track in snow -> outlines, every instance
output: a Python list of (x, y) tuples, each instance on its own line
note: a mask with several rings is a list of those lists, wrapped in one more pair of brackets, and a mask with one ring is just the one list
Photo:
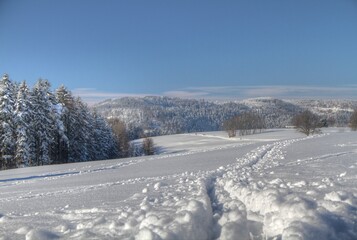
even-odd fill
[[(306, 239), (355, 239), (357, 235), (357, 192), (346, 183), (355, 183), (353, 172), (357, 165), (352, 160), (355, 153), (353, 143), (348, 146), (343, 143), (333, 145), (335, 149), (330, 147), (311, 157), (299, 157), (299, 161), (291, 161), (291, 149), (305, 148), (329, 139), (332, 135), (328, 135), (291, 139), (257, 144), (253, 142), (247, 145), (233, 144), (224, 145), (214, 148), (174, 154), (129, 160), (124, 163), (105, 162), (99, 165), (77, 167), (62, 171), (52, 171), (53, 176), (42, 177), (31, 179), (3, 181), (0, 187), (8, 191), (13, 183), (21, 191), (11, 196), (11, 190), (7, 193), (0, 193), (1, 206), (13, 206), (13, 202), (20, 203), (38, 202), (45, 205), (43, 209), (52, 209), (45, 212), (38, 211), (37, 207), (33, 206), (35, 210), (26, 212), (16, 211), (6, 213), (0, 209), (0, 233), (4, 232), (9, 239), (25, 237), (29, 239), (67, 238), (122, 239)], [(160, 175), (152, 172), (138, 172), (136, 176), (126, 175), (124, 170), (130, 171), (139, 170), (151, 164), (175, 164), (174, 159), (189, 163), (199, 160), (204, 164), (202, 157), (211, 157), (210, 161), (217, 157), (226, 158), (235, 154), (237, 160), (212, 169), (200, 170), (204, 165), (191, 165), (193, 170), (180, 172), (180, 165), (173, 165), (175, 169)], [(334, 164), (336, 159), (345, 164), (334, 177), (306, 178), (303, 171), (305, 166), (324, 163)], [(72, 185), (41, 191), (28, 192), (26, 187), (34, 185), (41, 186), (52, 182)], [(77, 200), (86, 200), (87, 196), (91, 198), (92, 205), (82, 204)], [(61, 199), (54, 205), (46, 206), (52, 199)], [(97, 176), (106, 176), (105, 181), (95, 182)], [(344, 138), (352, 135), (340, 135), (336, 140), (344, 142)], [(73, 169), (81, 171), (81, 173), (69, 174)], [(85, 182), (74, 185), (73, 179)], [(296, 169), (301, 175), (289, 174)], [(116, 191), (130, 197), (112, 194)], [(287, 171), (287, 177), (283, 177), (283, 171)], [(68, 175), (54, 175), (68, 172)], [(32, 224), (37, 221), (43, 225)], [(249, 150), (242, 153), (242, 149)]]

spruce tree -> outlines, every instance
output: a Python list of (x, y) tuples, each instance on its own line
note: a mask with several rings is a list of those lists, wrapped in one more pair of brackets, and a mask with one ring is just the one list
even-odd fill
[(95, 140), (90, 137), (92, 132), (94, 131), (94, 128), (90, 119), (92, 114), (86, 104), (82, 102), (80, 98), (77, 98), (75, 102), (77, 119), (75, 127), (78, 129), (77, 134), (77, 138), (81, 145), (80, 152), (80, 161), (83, 161), (94, 160), (96, 159), (91, 159), (90, 154), (90, 146), (95, 144)]
[(14, 86), (10, 80), (8, 75), (4, 74), (0, 83), (0, 117), (1, 121), (0, 130), (0, 162), (1, 160), (0, 168), (4, 169), (11, 168), (15, 166), (14, 157), (16, 140), (15, 139), (15, 129), (16, 127), (14, 121)]
[(59, 163), (69, 163), (69, 150), (72, 140), (73, 142), (73, 137), (72, 137), (74, 117), (72, 113), (74, 108), (74, 102), (73, 97), (71, 93), (67, 88), (62, 85), (56, 91), (56, 99), (60, 107), (60, 119), (63, 125), (63, 132), (66, 137), (65, 141), (59, 139), (57, 155), (58, 155)]
[(34, 137), (34, 148), (35, 152), (34, 157), (34, 165), (46, 165), (52, 163), (50, 156), (51, 150), (51, 146), (54, 141), (53, 134), (56, 124), (53, 117), (53, 104), (51, 96), (49, 95), (50, 85), (48, 81), (40, 79), (35, 85), (32, 92), (33, 104), (33, 129), (35, 134)]
[(32, 161), (33, 155), (32, 157), (33, 141), (33, 135), (31, 132), (31, 124), (33, 115), (32, 111), (32, 107), (30, 97), (29, 90), (25, 82), (25, 81), (20, 84), (17, 95), (15, 106), (15, 112), (16, 134), (16, 147), (15, 158), (17, 167), (26, 166), (32, 166)]

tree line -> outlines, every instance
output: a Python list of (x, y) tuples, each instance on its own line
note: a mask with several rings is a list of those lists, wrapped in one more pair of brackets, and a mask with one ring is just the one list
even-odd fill
[[(297, 131), (302, 133), (308, 136), (312, 134), (320, 133), (321, 132), (321, 128), (326, 127), (328, 127), (328, 123), (325, 119), (320, 117), (316, 114), (310, 111), (310, 110), (306, 110), (300, 113), (299, 113), (293, 117), (292, 122), (293, 125)], [(357, 129), (357, 110), (356, 108), (350, 117), (348, 126), (349, 126), (352, 131), (356, 131)]]
[(93, 160), (116, 158), (120, 155), (120, 149), (118, 149), (117, 141), (110, 125), (100, 116), (96, 112), (92, 112), (80, 99), (73, 96), (69, 90), (62, 86), (52, 92), (50, 88), (50, 83), (46, 80), (40, 79), (30, 90), (25, 81), (21, 83), (15, 83), (10, 80), (8, 75), (4, 74), (0, 82), (0, 169), (6, 169), (20, 167), (65, 163)]
[[(260, 132), (266, 127), (265, 121), (263, 117), (251, 111), (249, 111), (241, 114), (228, 119), (223, 122), (223, 128), (227, 133), (229, 137), (235, 137), (237, 132), (241, 136), (253, 134)], [(294, 127), (297, 131), (302, 133), (308, 136), (312, 134), (316, 134), (321, 132), (321, 128), (328, 127), (328, 121), (324, 118), (322, 118), (318, 115), (306, 109), (292, 117), (291, 122)], [(355, 109), (351, 116), (349, 120), (349, 126), (352, 131), (357, 131), (357, 109)]]

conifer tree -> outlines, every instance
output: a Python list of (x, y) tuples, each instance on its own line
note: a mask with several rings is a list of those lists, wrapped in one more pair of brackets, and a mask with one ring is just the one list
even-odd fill
[(75, 102), (76, 103), (77, 115), (78, 120), (76, 126), (80, 127), (79, 128), (79, 129), (77, 137), (80, 141), (82, 145), (81, 146), (81, 161), (96, 160), (90, 158), (90, 149), (92, 144), (95, 145), (95, 141), (91, 143), (90, 133), (95, 130), (94, 129), (94, 128), (91, 121), (90, 122), (91, 116), (91, 112), (86, 104), (81, 101), (78, 97)]
[(104, 159), (108, 158), (107, 154), (108, 154), (107, 138), (104, 125), (103, 119), (95, 112), (93, 116), (94, 135), (92, 144), (94, 145), (95, 151), (95, 159)]
[(32, 113), (32, 109), (31, 102), (29, 98), (30, 97), (29, 90), (27, 86), (25, 81), (20, 84), (17, 95), (15, 106), (15, 112), (16, 134), (16, 148), (15, 159), (17, 167), (24, 166), (28, 166), (32, 165), (32, 159), (33, 139), (31, 131)]
[(33, 129), (35, 134), (34, 137), (34, 152), (35, 150), (34, 159), (34, 165), (44, 165), (49, 164), (52, 162), (50, 158), (50, 147), (53, 142), (53, 136), (52, 136), (55, 124), (52, 117), (53, 111), (53, 105), (52, 100), (48, 93), (49, 93), (50, 85), (48, 81), (40, 79), (35, 85), (32, 92), (33, 106)]
[(0, 168), (5, 169), (14, 167), (15, 140), (15, 134), (14, 111), (14, 86), (10, 80), (8, 75), (4, 74), (0, 83), (0, 117), (1, 121), (0, 130), (0, 162), (1, 160)]
[(74, 104), (74, 100), (72, 95), (70, 91), (65, 87), (62, 84), (56, 91), (56, 97), (57, 101), (61, 108), (60, 113), (60, 120), (62, 121), (64, 134), (66, 135), (67, 140), (66, 142), (62, 141), (61, 140), (58, 144), (58, 153), (60, 161), (60, 163), (67, 163), (70, 161), (69, 158), (69, 153), (71, 144), (73, 141), (73, 122), (75, 121), (74, 117), (75, 117), (73, 113), (75, 108)]

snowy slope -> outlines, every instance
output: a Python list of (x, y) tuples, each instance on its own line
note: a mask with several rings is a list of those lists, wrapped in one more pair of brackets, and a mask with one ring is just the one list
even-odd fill
[(173, 135), (153, 138), (161, 152), (159, 156), (145, 157), (10, 170), (0, 172), (0, 239), (186, 239), (357, 239), (357, 134), (343, 129), (327, 129), (323, 134), (311, 137), (305, 137), (291, 130), (271, 130), (256, 135), (233, 139), (227, 139), (224, 132)]

